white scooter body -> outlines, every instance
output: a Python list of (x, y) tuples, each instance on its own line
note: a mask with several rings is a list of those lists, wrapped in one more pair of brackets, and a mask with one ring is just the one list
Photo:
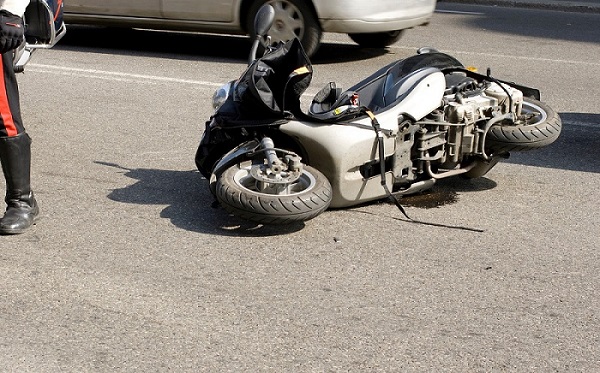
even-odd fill
[[(280, 130), (298, 141), (310, 155), (310, 164), (322, 172), (328, 179), (332, 186), (333, 197), (331, 207), (345, 207), (385, 197), (385, 191), (382, 187), (380, 175), (365, 179), (361, 174), (359, 168), (368, 162), (379, 159), (378, 142), (369, 117), (364, 117), (357, 120), (332, 124), (328, 124), (293, 120), (280, 126)], [(398, 129), (398, 118), (404, 114), (418, 121), (440, 106), (446, 84), (443, 73), (438, 71), (427, 76), (416, 85), (409, 94), (395, 105), (377, 113), (377, 118), (384, 133), (385, 157), (395, 154)], [(386, 175), (387, 187), (392, 189), (392, 175), (390, 171)]]

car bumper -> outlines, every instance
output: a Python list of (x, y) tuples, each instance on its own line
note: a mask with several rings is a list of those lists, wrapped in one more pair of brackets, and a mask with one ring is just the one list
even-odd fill
[(406, 29), (428, 23), (436, 7), (436, 0), (371, 0), (367, 2), (340, 0), (327, 0), (314, 3), (320, 20), (323, 31), (328, 32), (351, 33), (382, 32)]

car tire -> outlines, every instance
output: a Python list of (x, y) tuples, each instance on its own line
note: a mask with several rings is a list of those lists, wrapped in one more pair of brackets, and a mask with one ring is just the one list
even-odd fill
[(351, 39), (361, 47), (370, 48), (383, 48), (391, 45), (397, 42), (401, 37), (403, 33), (403, 30), (395, 30), (395, 31), (372, 33), (358, 33), (348, 34)]
[[(307, 55), (311, 57), (315, 54), (320, 44), (322, 33), (315, 11), (305, 1), (295, 0), (258, 0), (253, 3), (249, 9), (246, 21), (247, 29), (252, 37), (255, 37), (256, 33), (254, 29), (254, 19), (260, 7), (266, 3), (271, 4), (275, 10), (275, 18), (274, 23), (268, 33), (272, 44), (282, 41), (288, 41), (295, 37), (299, 39)], [(266, 41), (263, 40), (263, 50)]]

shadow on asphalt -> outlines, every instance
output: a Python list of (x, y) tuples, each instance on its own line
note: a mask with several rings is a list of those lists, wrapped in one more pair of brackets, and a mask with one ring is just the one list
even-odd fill
[[(183, 60), (199, 60), (210, 61), (235, 60), (246, 61), (251, 47), (250, 39), (245, 36), (174, 32), (137, 29), (67, 25), (68, 31), (54, 49), (84, 52), (97, 52), (101, 50), (106, 53), (126, 55), (141, 55)], [(384, 48), (362, 48), (354, 44), (323, 43), (311, 61), (314, 64), (318, 64), (338, 62), (347, 62), (370, 59), (386, 54), (388, 50)]]
[(582, 113), (559, 113), (563, 126), (560, 136), (554, 143), (544, 148), (527, 152), (518, 152), (512, 153), (509, 159), (504, 162), (534, 166), (583, 172), (600, 173), (600, 114)]
[[(174, 226), (189, 231), (226, 236), (249, 236), (260, 237), (290, 234), (301, 230), (305, 227), (304, 223), (281, 226), (266, 226), (250, 222), (236, 217), (230, 214), (217, 204), (209, 189), (208, 182), (198, 171), (181, 171), (138, 168), (134, 169), (125, 168), (113, 163), (97, 161), (95, 163), (125, 171), (124, 175), (134, 180), (134, 183), (126, 187), (112, 190), (107, 197), (111, 200), (123, 203), (145, 205), (167, 205), (160, 214), (161, 218), (169, 219)], [(456, 193), (476, 192), (495, 188), (497, 184), (492, 180), (485, 178), (469, 180), (457, 178), (440, 181), (431, 191), (418, 195), (402, 198), (401, 203), (413, 207), (430, 208), (456, 202)]]
[(286, 226), (265, 226), (240, 219), (230, 214), (217, 204), (209, 189), (207, 180), (197, 171), (181, 171), (138, 168), (134, 169), (125, 168), (113, 163), (97, 161), (95, 163), (125, 171), (124, 175), (136, 181), (125, 188), (115, 189), (109, 193), (108, 198), (118, 202), (143, 205), (167, 205), (160, 214), (161, 218), (169, 219), (173, 225), (184, 230), (226, 236), (270, 236), (288, 234), (304, 229), (304, 223)]

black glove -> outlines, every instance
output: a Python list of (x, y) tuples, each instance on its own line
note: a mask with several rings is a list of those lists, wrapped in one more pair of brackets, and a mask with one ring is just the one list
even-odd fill
[(22, 18), (5, 10), (0, 10), (0, 54), (3, 54), (16, 48), (20, 45), (24, 37), (24, 26)]

